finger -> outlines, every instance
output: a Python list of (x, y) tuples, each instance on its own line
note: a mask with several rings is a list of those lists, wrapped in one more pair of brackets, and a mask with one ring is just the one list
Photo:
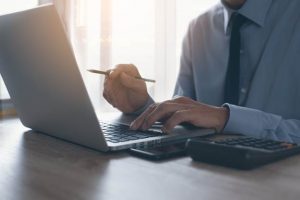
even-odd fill
[(103, 92), (103, 96), (106, 101), (111, 104), (112, 104), (112, 102), (111, 98), (107, 93)]
[(134, 78), (136, 77), (131, 76), (126, 73), (122, 72), (120, 76), (121, 80), (121, 82), (124, 86), (137, 91), (141, 91), (144, 87), (145, 86), (145, 82), (141, 80)]
[(115, 79), (119, 77), (122, 72), (125, 72), (131, 75), (135, 76), (139, 76), (138, 70), (137, 69), (134, 65), (130, 64), (121, 64), (117, 65), (112, 71), (111, 69), (109, 76), (111, 79)]
[(103, 94), (102, 92), (104, 98), (110, 103), (111, 103), (111, 99), (108, 94), (108, 90), (109, 86), (107, 78), (104, 80)]
[(130, 128), (130, 129), (135, 130), (139, 129), (144, 122), (144, 121), (149, 114), (150, 113), (156, 108), (157, 104), (155, 103), (151, 105), (144, 111), (144, 112), (131, 123)]
[(156, 103), (155, 103), (151, 105), (145, 110), (145, 111), (132, 122), (130, 127), (132, 130), (136, 130), (140, 128), (143, 123), (145, 119), (148, 115), (150, 113), (155, 109), (156, 105)]
[(158, 105), (148, 116), (144, 121), (143, 125), (142, 126), (142, 130), (146, 130), (152, 126), (155, 122), (163, 118), (167, 118), (173, 114), (175, 112), (179, 110), (186, 109), (187, 107), (187, 105), (174, 103), (168, 103), (164, 102), (164, 103)]
[(113, 69), (109, 70), (109, 76), (108, 74), (109, 79), (115, 80), (114, 79), (118, 78), (121, 73), (124, 72), (124, 67), (121, 67), (124, 65), (118, 65)]
[(180, 96), (173, 99), (173, 101), (177, 103), (188, 104), (198, 105), (200, 103), (192, 99), (187, 97)]
[(107, 70), (105, 71), (106, 73), (104, 81), (105, 79), (105, 81), (109, 79), (109, 74), (111, 73), (112, 69)]
[(103, 94), (103, 96), (109, 104), (110, 104), (114, 107), (116, 107), (116, 104), (112, 97), (109, 95), (110, 94), (104, 91)]
[(111, 82), (108, 77), (109, 76), (105, 76), (104, 83), (103, 82), (104, 89), (107, 89), (109, 86), (110, 88)]
[(116, 98), (112, 98), (116, 95), (113, 94), (113, 90), (110, 88), (112, 88), (111, 85), (111, 81), (109, 80), (108, 80), (104, 81), (103, 97), (114, 107), (118, 106), (117, 105), (117, 103), (115, 99)]
[(192, 110), (182, 110), (175, 112), (166, 122), (162, 128), (162, 131), (166, 133), (170, 133), (171, 131), (175, 126), (184, 122), (191, 122), (191, 121), (193, 118), (194, 117), (191, 111)]

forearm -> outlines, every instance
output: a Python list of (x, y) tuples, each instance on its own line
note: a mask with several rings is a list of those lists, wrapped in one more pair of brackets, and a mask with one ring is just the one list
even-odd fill
[(228, 121), (224, 129), (224, 132), (239, 133), (255, 137), (262, 138), (292, 142), (300, 143), (300, 120), (294, 119), (283, 119), (281, 116), (269, 113), (264, 112), (259, 110), (248, 108), (227, 104), (223, 105), (229, 108), (230, 112)]

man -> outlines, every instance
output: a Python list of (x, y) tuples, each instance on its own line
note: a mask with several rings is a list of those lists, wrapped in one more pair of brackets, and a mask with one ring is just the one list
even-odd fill
[(293, 142), (300, 142), (300, 11), (300, 0), (294, 0), (285, 1), (279, 0), (222, 0), (221, 3), (191, 22), (186, 36), (183, 42), (183, 50), (180, 69), (174, 93), (174, 99), (160, 103), (155, 103), (148, 94), (145, 83), (132, 77), (139, 76), (138, 70), (132, 65), (119, 65), (106, 77), (103, 95), (107, 101), (124, 113), (142, 113), (131, 125), (131, 129), (148, 129), (156, 120), (164, 120), (163, 132), (170, 132), (175, 125), (185, 122), (201, 127), (214, 128), (218, 131), (242, 133), (251, 136)]

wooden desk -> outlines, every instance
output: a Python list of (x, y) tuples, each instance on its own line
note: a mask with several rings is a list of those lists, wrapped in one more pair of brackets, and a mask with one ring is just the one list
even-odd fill
[(115, 200), (151, 200), (160, 199), (164, 200), (201, 199), (209, 200), (220, 199), (240, 199), (244, 200), (263, 199), (277, 200), (300, 199), (300, 156), (296, 156), (274, 164), (268, 165), (252, 171), (241, 171), (194, 162), (189, 157), (159, 162), (152, 162), (133, 157), (124, 152), (106, 154), (92, 150), (41, 134), (29, 132), (23, 127), (18, 119), (10, 119), (0, 121), (0, 199), (7, 200), (15, 199), (30, 200), (59, 199), (86, 200), (92, 199)]

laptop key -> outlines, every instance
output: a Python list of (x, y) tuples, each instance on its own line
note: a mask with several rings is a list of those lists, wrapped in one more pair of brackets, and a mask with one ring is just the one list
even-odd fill
[(130, 130), (128, 126), (121, 124), (111, 124), (100, 122), (101, 127), (105, 138), (106, 138), (107, 141), (115, 143), (120, 142), (124, 142), (128, 141), (133, 140), (143, 139), (151, 137), (156, 137), (162, 135), (164, 135), (160, 132), (154, 131), (138, 131)]

